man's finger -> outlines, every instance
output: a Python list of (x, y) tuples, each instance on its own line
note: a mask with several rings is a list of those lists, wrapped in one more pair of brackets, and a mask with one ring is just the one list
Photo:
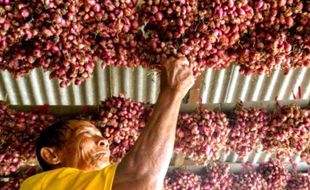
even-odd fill
[(189, 66), (190, 66), (190, 63), (186, 57), (182, 57), (182, 61), (184, 65)]
[[(182, 72), (183, 77), (186, 78), (191, 78), (193, 75), (192, 70), (188, 69), (184, 69)], [(195, 79), (193, 76), (194, 80), (195, 80)]]
[(197, 62), (193, 62), (195, 63), (190, 63), (190, 65), (189, 65), (191, 70), (195, 69), (194, 68), (194, 65), (198, 66), (196, 65), (198, 65)]
[(162, 62), (162, 66), (165, 68), (169, 68), (169, 67), (175, 60), (175, 58), (173, 57), (168, 57), (170, 58), (166, 59)]
[(190, 66), (190, 64), (187, 58), (186, 57), (182, 57), (178, 59), (175, 61), (176, 66), (177, 65), (186, 66)]

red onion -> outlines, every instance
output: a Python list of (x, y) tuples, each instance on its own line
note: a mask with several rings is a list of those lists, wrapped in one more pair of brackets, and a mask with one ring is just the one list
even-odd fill
[(39, 168), (36, 166), (25, 166), (27, 167), (20, 168), (19, 171), (9, 177), (1, 177), (0, 175), (0, 185), (2, 190), (18, 190), (22, 182), (27, 178), (39, 172)]
[(181, 114), (179, 117), (177, 129), (177, 133), (175, 145), (175, 150), (177, 153), (181, 153), (194, 160), (200, 163), (206, 164), (211, 158), (217, 158), (219, 155), (221, 150), (224, 149), (228, 138), (229, 129), (228, 126), (228, 120), (224, 113), (210, 111), (202, 108), (197, 112)]
[(308, 12), (304, 12), (300, 14), (298, 14), (295, 20), (296, 24), (294, 32), (291, 32), (289, 37), (288, 39), (292, 45), (292, 49), (291, 51), (290, 58), (282, 67), (286, 73), (287, 72), (292, 68), (305, 67), (309, 67), (310, 65), (310, 38), (308, 34), (309, 34), (310, 30), (310, 12), (308, 9)]
[(310, 175), (308, 174), (293, 174), (289, 180), (288, 180), (286, 188), (288, 190), (308, 190), (310, 186)]
[(250, 108), (246, 108), (242, 107), (236, 109), (233, 114), (232, 118), (232, 122), (230, 124), (231, 130), (229, 135), (228, 146), (240, 156), (245, 156), (249, 153), (253, 151), (257, 146), (261, 144), (262, 139), (265, 134), (269, 124), (269, 117), (266, 111), (262, 109)]
[(200, 190), (201, 188), (201, 177), (189, 171), (181, 169), (177, 170), (176, 170), (166, 176), (165, 181), (165, 190)]
[(218, 162), (217, 162), (206, 168), (206, 172), (204, 173), (201, 188), (201, 190), (229, 190), (232, 188), (232, 184), (233, 180), (232, 176), (229, 172), (229, 165)]
[(282, 163), (278, 161), (268, 161), (270, 162), (262, 163), (259, 166), (258, 171), (263, 177), (266, 181), (268, 185), (268, 189), (281, 190), (282, 190), (286, 187), (287, 181), (289, 178), (290, 177), (288, 172), (284, 167)]
[(0, 127), (0, 142), (1, 146), (0, 151), (0, 159), (1, 163), (0, 168), (0, 175), (7, 176), (16, 171), (20, 167), (24, 165), (31, 165), (35, 164), (35, 140), (43, 129), (50, 125), (55, 120), (55, 116), (47, 114), (42, 113), (28, 112), (17, 112), (13, 110), (3, 103), (0, 103), (0, 119), (2, 124)]
[(199, 63), (205, 67), (211, 67), (217, 69), (223, 69), (227, 67), (236, 61), (236, 57), (235, 52), (230, 50), (231, 47), (239, 41), (241, 36), (246, 32), (248, 27), (251, 23), (250, 21), (253, 16), (253, 8), (249, 5), (247, 1), (235, 1), (219, 0), (214, 2), (210, 1), (200, 1), (199, 6), (199, 19), (197, 23), (197, 30), (201, 36), (199, 39), (205, 40), (205, 44), (202, 49), (206, 49), (205, 51), (203, 59), (207, 60), (207, 63), (202, 60)]
[[(295, 39), (301, 37), (297, 30), (304, 30), (300, 21), (307, 20), (307, 13), (303, 13), (304, 2), (299, 0), (283, 1), (276, 1), (262, 0), (260, 1), (250, 1), (251, 6), (256, 7), (253, 19), (253, 24), (250, 25), (248, 34), (241, 38), (240, 42), (237, 46), (237, 53), (240, 57), (237, 64), (240, 65), (240, 71), (245, 74), (260, 74), (265, 73), (269, 74), (276, 68), (282, 68), (286, 74), (290, 69), (302, 66), (310, 66), (310, 58), (308, 57), (309, 51), (302, 44), (308, 44)], [(307, 36), (302, 32), (303, 40), (309, 41)]]
[(289, 58), (291, 51), (290, 49), (291, 45), (288, 40), (288, 32), (276, 32), (267, 30), (259, 27), (254, 27), (256, 28), (250, 30), (248, 34), (244, 35), (241, 39), (239, 44), (234, 47), (238, 55), (237, 61), (238, 60), (237, 64), (240, 65), (240, 72), (247, 74), (260, 74), (265, 73), (270, 74), (274, 69), (279, 68), (286, 63)]
[(304, 6), (302, 1), (300, 0), (292, 0), (288, 1), (284, 0), (274, 1), (266, 0), (262, 0), (258, 2), (254, 1), (251, 1), (251, 5), (256, 7), (254, 17), (254, 23), (258, 25), (262, 28), (269, 29), (267, 30), (274, 31), (281, 31), (289, 29), (293, 27), (295, 23), (296, 16), (302, 12), (303, 6)]
[(105, 2), (97, 2), (97, 6), (101, 5), (101, 12), (96, 14), (95, 17), (100, 20), (94, 23), (90, 17), (91, 24), (89, 34), (91, 42), (94, 46), (95, 50), (95, 56), (102, 60), (102, 66), (111, 65), (131, 67), (135, 67), (139, 65), (145, 66), (148, 65), (142, 49), (141, 50), (138, 43), (139, 37), (137, 33), (140, 27), (138, 10), (136, 6), (138, 1), (128, 1), (124, 2), (114, 1), (109, 1)]
[(310, 147), (309, 145), (306, 149), (305, 147), (305, 150), (301, 152), (301, 158), (309, 164), (310, 164)]
[(268, 190), (267, 182), (266, 181), (262, 176), (262, 175), (254, 171), (250, 171), (238, 175), (234, 177), (233, 190), (247, 190), (251, 189), (252, 190)]
[(147, 23), (147, 24), (145, 29), (147, 33), (149, 30), (156, 32), (161, 40), (168, 39), (177, 39), (182, 37), (186, 32), (194, 23), (195, 19), (198, 14), (198, 0), (165, 0), (160, 3), (159, 1), (149, 1), (142, 4), (141, 8), (143, 21)]
[(309, 117), (310, 113), (308, 110), (302, 110), (299, 106), (294, 105), (290, 106), (285, 106), (281, 107), (279, 111), (272, 116), (272, 120), (263, 141), (262, 140), (265, 151), (272, 151), (276, 153), (278, 157), (287, 156), (287, 153), (295, 153), (300, 152), (306, 149), (309, 143), (310, 119)]
[(127, 99), (122, 95), (119, 97), (113, 97), (108, 99), (101, 103), (99, 110), (99, 115), (98, 125), (104, 137), (108, 138), (110, 143), (111, 157), (111, 161), (115, 162), (119, 162), (121, 160), (134, 144), (140, 134), (141, 131), (145, 126), (146, 119), (150, 112), (150, 110), (146, 108), (145, 104), (137, 102)]

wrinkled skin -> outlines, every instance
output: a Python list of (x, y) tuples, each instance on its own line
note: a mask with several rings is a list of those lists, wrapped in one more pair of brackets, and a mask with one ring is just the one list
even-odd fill
[(110, 164), (109, 157), (110, 156), (109, 145), (107, 139), (104, 139), (100, 131), (91, 123), (87, 121), (81, 120), (70, 120), (68, 124), (72, 130), (67, 132), (67, 142), (62, 150), (59, 151), (60, 163), (62, 167), (71, 167), (80, 169), (86, 171), (98, 170), (102, 169)]

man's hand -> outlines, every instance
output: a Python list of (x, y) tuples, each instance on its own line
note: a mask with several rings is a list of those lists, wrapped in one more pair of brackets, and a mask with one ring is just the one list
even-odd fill
[(173, 93), (177, 93), (182, 99), (193, 85), (195, 80), (193, 75), (192, 70), (188, 61), (185, 57), (177, 59), (176, 59), (172, 57), (162, 62), (161, 84), (161, 91), (168, 91)]

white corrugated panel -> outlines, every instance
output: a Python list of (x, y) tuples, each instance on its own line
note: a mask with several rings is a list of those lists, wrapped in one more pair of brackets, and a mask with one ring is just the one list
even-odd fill
[(141, 101), (155, 103), (157, 97), (159, 85), (158, 74), (152, 71), (140, 67), (136, 68), (128, 68), (106, 67), (104, 70), (97, 66), (92, 77), (87, 80), (81, 86), (72, 85), (65, 88), (61, 88), (58, 86), (59, 80), (50, 80), (48, 71), (44, 73), (41, 69), (36, 69), (27, 76), (22, 78), (15, 79), (6, 71), (0, 71), (0, 100), (6, 100), (13, 105), (41, 105), (45, 104), (54, 105), (95, 105), (110, 96), (117, 96), (121, 93), (125, 94), (126, 97)]
[[(87, 80), (82, 85), (78, 86), (73, 85), (66, 88), (59, 88), (58, 84), (59, 80), (49, 80), (49, 73), (44, 72), (40, 69), (36, 69), (30, 73), (27, 77), (15, 79), (6, 71), (0, 72), (0, 100), (4, 100), (7, 94), (9, 104), (16, 105), (41, 105), (46, 103), (52, 105), (95, 105), (107, 97), (113, 96), (117, 96), (121, 93), (134, 100), (155, 103), (158, 94), (159, 84), (158, 73), (141, 67), (135, 68), (126, 68), (106, 67), (104, 70), (97, 66), (92, 77)], [(201, 97), (202, 103), (232, 103), (240, 100), (245, 101), (267, 101), (276, 99), (281, 100), (291, 100), (298, 97), (298, 90), (301, 89), (301, 99), (310, 99), (310, 68), (302, 68), (290, 71), (286, 76), (282, 71), (277, 70), (270, 76), (263, 75), (257, 76), (245, 76), (239, 73), (239, 67), (232, 66), (224, 70), (216, 71), (208, 68), (203, 75), (204, 80), (201, 86)]]
[[(247, 162), (248, 162), (252, 164), (257, 164), (268, 161), (269, 160), (275, 158), (275, 155), (270, 153), (263, 152), (261, 148), (256, 150), (244, 157), (240, 157), (235, 153), (233, 152), (223, 153), (217, 160), (222, 161), (220, 162), (231, 163), (241, 164)], [(184, 158), (184, 156), (183, 155), (175, 154), (171, 166), (175, 167), (186, 166), (190, 167), (194, 166), (198, 166), (197, 163), (196, 163), (189, 158)], [(298, 164), (299, 169), (303, 171), (307, 171), (309, 169), (309, 165), (301, 159), (299, 154), (293, 155), (292, 153), (291, 158), (291, 160), (289, 158), (282, 159), (282, 162), (286, 163), (287, 165), (291, 165), (291, 161)]]
[[(274, 71), (270, 76), (263, 74), (259, 76), (252, 75), (248, 76), (245, 76), (239, 73), (239, 67), (232, 66), (224, 71), (212, 71), (208, 70), (205, 75), (204, 83), (201, 94), (202, 103), (230, 103), (238, 101), (239, 99), (243, 101), (267, 101), (276, 99), (281, 100), (290, 100), (294, 99), (293, 92), (298, 99), (298, 92), (299, 86), (301, 91), (301, 99), (310, 99), (310, 68), (300, 68), (289, 72), (288, 74), (284, 75), (282, 71), (278, 70)], [(223, 83), (222, 87), (216, 86)]]

